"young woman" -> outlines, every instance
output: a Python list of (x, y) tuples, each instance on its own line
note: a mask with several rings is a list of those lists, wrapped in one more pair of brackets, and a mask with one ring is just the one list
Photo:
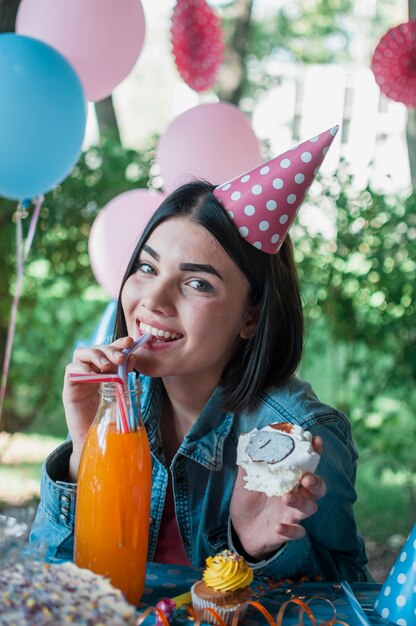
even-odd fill
[[(276, 231), (265, 241), (257, 232), (250, 242), (253, 225), (241, 226), (223, 196), (231, 184), (216, 188), (201, 180), (181, 186), (164, 201), (144, 229), (126, 272), (120, 292), (115, 341), (110, 345), (77, 349), (66, 372), (113, 372), (125, 358), (122, 349), (130, 347), (139, 334), (150, 332), (153, 338), (129, 358), (128, 368), (140, 372), (143, 391), (141, 405), (152, 453), (153, 481), (148, 560), (203, 566), (206, 557), (228, 547), (244, 555), (256, 572), (276, 578), (306, 576), (337, 580), (368, 580), (364, 543), (357, 533), (353, 512), (356, 454), (347, 417), (319, 401), (308, 385), (294, 377), (302, 353), (303, 327), (301, 299), (290, 239), (286, 234), (295, 212), (288, 216), (288, 204), (278, 215)], [(70, 438), (46, 460), (42, 481), (41, 502), (31, 536), (32, 541), (46, 541), (48, 560), (72, 559), (77, 472), (83, 444), (99, 403), (96, 386), (73, 383), (65, 377), (63, 399)], [(277, 497), (245, 489), (242, 472), (236, 465), (236, 451), (239, 434), (273, 423), (289, 421), (313, 432), (315, 449), (322, 454), (316, 475), (305, 474), (297, 491)], [(278, 192), (287, 182), (274, 173), (269, 183)], [(241, 212), (251, 216), (258, 207), (244, 200)], [(251, 194), (262, 196), (258, 183), (251, 186)], [(289, 167), (282, 154), (278, 165), (285, 170)], [(261, 250), (272, 242), (278, 253)], [(266, 201), (268, 211), (282, 201)], [(240, 191), (232, 192), (233, 202), (242, 197)], [(271, 168), (264, 164), (259, 171), (266, 175)], [(311, 181), (312, 173), (304, 178), (305, 188)], [(299, 151), (299, 165), (306, 150)], [(326, 146), (332, 138), (322, 137)], [(248, 175), (239, 178), (243, 185)]]

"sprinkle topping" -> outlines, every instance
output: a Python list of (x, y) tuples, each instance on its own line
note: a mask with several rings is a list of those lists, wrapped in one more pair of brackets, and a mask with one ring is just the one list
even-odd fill
[(0, 626), (14, 624), (36, 626), (54, 626), (58, 624), (88, 624), (92, 626), (107, 624), (114, 626), (132, 626), (136, 623), (134, 607), (126, 603), (121, 592), (113, 587), (108, 580), (85, 569), (80, 569), (70, 562), (56, 565), (43, 564), (35, 561), (24, 562), (0, 570)]

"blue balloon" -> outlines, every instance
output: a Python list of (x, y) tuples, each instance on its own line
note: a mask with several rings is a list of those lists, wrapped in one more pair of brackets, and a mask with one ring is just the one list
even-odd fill
[(75, 348), (92, 346), (95, 345), (99, 345), (110, 344), (113, 340), (113, 335), (115, 327), (117, 308), (117, 301), (111, 300), (108, 304), (92, 334), (88, 339), (78, 339), (75, 343)]
[(89, 345), (99, 345), (111, 343), (113, 336), (115, 325), (117, 310), (117, 303), (115, 300), (111, 300), (105, 310), (89, 341)]
[(62, 55), (50, 46), (36, 39), (10, 33), (2, 33), (0, 37), (0, 195), (12, 199), (32, 198), (48, 191), (68, 175), (79, 158), (85, 131), (87, 107), (81, 83), (74, 69)]

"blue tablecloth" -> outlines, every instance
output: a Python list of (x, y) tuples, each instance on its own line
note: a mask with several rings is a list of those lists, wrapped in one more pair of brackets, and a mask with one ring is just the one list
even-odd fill
[[(255, 596), (269, 611), (275, 618), (281, 604), (293, 596), (297, 597), (304, 601), (316, 596), (322, 596), (330, 600), (336, 606), (337, 618), (345, 621), (351, 626), (360, 626), (360, 622), (356, 618), (343, 592), (336, 586), (329, 583), (309, 582), (278, 586), (271, 580), (265, 578), (255, 578), (252, 585)], [(149, 563), (147, 571), (145, 592), (139, 610), (139, 614), (148, 606), (154, 606), (163, 597), (173, 598), (187, 592), (195, 581), (201, 579), (201, 570), (193, 569), (188, 567)], [(382, 585), (375, 583), (356, 583), (351, 585), (366, 613), (372, 626), (387, 626), (391, 624), (378, 615), (372, 608)], [(309, 605), (318, 620), (329, 619), (332, 615), (332, 610), (329, 605), (316, 599)], [(250, 607), (244, 620), (244, 626), (264, 626), (268, 623), (257, 610)], [(284, 626), (298, 626), (299, 608), (292, 604), (285, 613)], [(189, 626), (189, 622), (184, 611), (178, 610), (175, 615), (171, 626)], [(150, 616), (144, 622), (145, 626), (151, 626), (155, 621), (154, 616)], [(305, 615), (304, 622), (305, 626), (309, 626), (310, 620)]]

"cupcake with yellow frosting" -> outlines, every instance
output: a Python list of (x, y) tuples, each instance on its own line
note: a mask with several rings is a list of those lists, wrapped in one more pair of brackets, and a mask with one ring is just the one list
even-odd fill
[[(224, 550), (213, 557), (207, 557), (206, 566), (203, 573), (203, 580), (195, 583), (191, 589), (193, 607), (198, 616), (212, 624), (218, 624), (209, 608), (214, 609), (227, 624), (231, 624), (234, 615), (238, 607), (250, 600), (252, 593), (250, 585), (253, 580), (253, 571), (241, 556), (229, 550)], [(246, 613), (243, 606), (240, 613), (240, 619)]]

